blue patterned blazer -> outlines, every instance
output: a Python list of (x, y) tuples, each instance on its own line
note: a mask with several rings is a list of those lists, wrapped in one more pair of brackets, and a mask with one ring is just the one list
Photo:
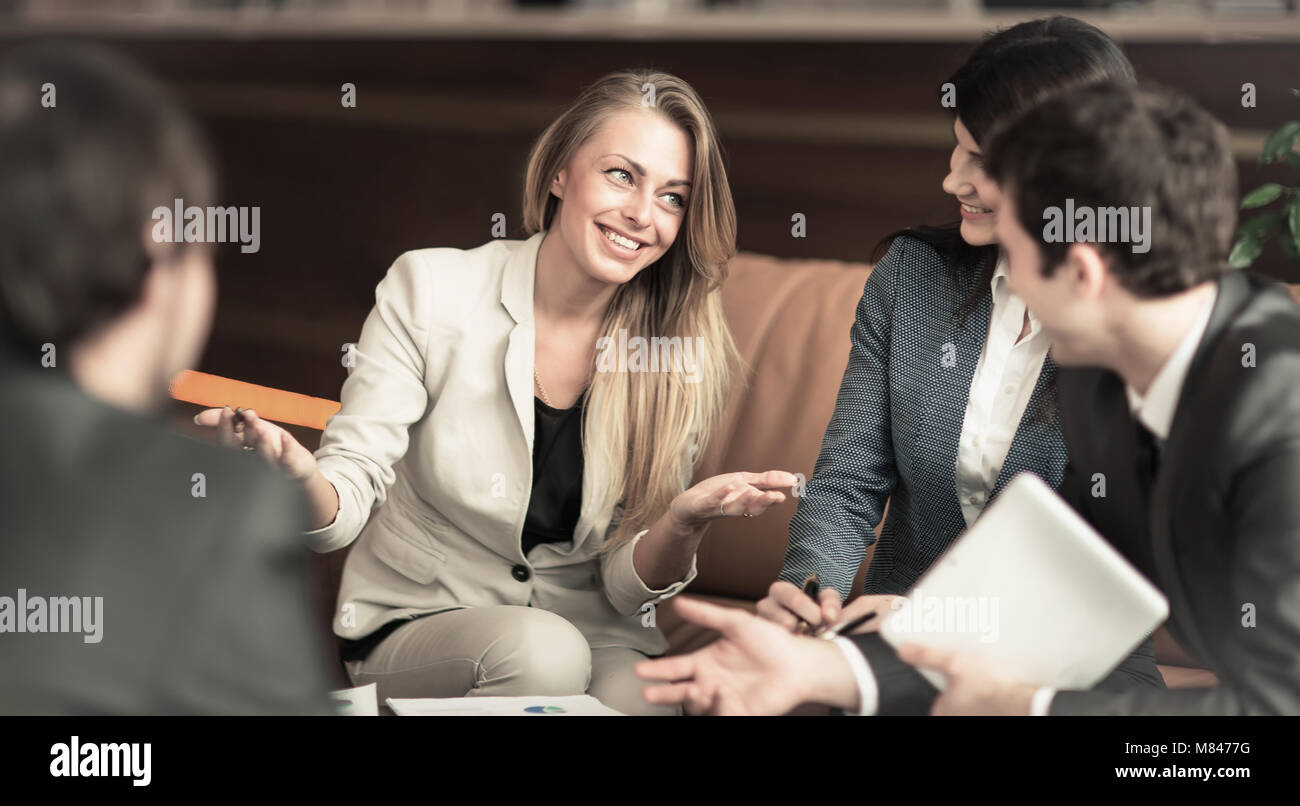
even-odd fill
[[(936, 249), (916, 237), (900, 235), (867, 280), (852, 328), (848, 363), (812, 478), (808, 481), (790, 525), (789, 544), (780, 578), (800, 584), (807, 575), (816, 571), (823, 587), (834, 587), (845, 597), (889, 501), (888, 514), (863, 587), (866, 593), (905, 594), (966, 526), (955, 489), (958, 446), (973, 375), (987, 336), (992, 308), (991, 293), (960, 322), (954, 314), (981, 279), (981, 265), (969, 265), (955, 284)], [(1049, 353), (989, 500), (994, 500), (1008, 480), (1021, 471), (1033, 471), (1054, 488), (1059, 487), (1068, 458), (1053, 403), (1056, 366)]]

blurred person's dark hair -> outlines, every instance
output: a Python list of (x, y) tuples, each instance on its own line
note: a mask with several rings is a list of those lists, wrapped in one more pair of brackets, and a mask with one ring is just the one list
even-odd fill
[[(988, 35), (945, 83), (952, 84), (953, 111), (983, 150), (989, 135), (999, 124), (1013, 119), (1042, 99), (1068, 89), (1104, 80), (1135, 80), (1135, 71), (1117, 43), (1096, 26), (1071, 17), (1055, 16), (1024, 22)], [(959, 319), (969, 314), (990, 291), (990, 282), (996, 267), (998, 245), (973, 246), (961, 239), (959, 221), (945, 225), (910, 227), (890, 233), (876, 245), (872, 259), (879, 260), (895, 237), (906, 234), (919, 238), (934, 247), (943, 256), (955, 284), (963, 282), (963, 267), (981, 265), (979, 280), (956, 312)]]
[(1237, 176), (1226, 127), (1188, 97), (1163, 88), (1106, 82), (1041, 103), (992, 136), (984, 161), (989, 174), (1016, 203), (1018, 221), (1038, 244), (1046, 277), (1064, 262), (1071, 243), (1043, 238), (1044, 211), (1073, 198), (1075, 208), (1151, 208), (1150, 251), (1136, 252), (1126, 243), (1098, 243), (1121, 286), (1139, 297), (1162, 296), (1182, 291), (1224, 273), (1237, 217)]
[[(96, 45), (55, 41), (22, 45), (0, 62), (0, 347), (15, 351), (37, 350), (44, 343), (69, 346), (124, 311), (138, 298), (147, 269), (155, 260), (148, 247), (152, 210), (182, 197), (187, 205), (208, 206), (215, 196), (215, 176), (210, 151), (197, 128), (164, 87), (127, 60)], [(41, 102), (46, 84), (53, 85), (55, 105), (47, 109)], [(199, 246), (182, 244), (159, 244), (159, 251)]]

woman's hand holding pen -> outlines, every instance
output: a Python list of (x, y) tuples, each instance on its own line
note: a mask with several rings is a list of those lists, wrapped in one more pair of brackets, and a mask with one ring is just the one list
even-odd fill
[(206, 409), (195, 416), (194, 421), (197, 425), (217, 428), (218, 440), (224, 446), (255, 452), (271, 465), (278, 468), (292, 479), (303, 483), (310, 507), (310, 528), (317, 529), (333, 523), (339, 510), (339, 498), (335, 487), (319, 471), (314, 455), (284, 429), (268, 421), (261, 420), (252, 409), (233, 410), (227, 407)]
[(315, 456), (282, 428), (268, 421), (261, 420), (253, 409), (242, 409), (237, 412), (227, 407), (222, 408), (208, 408), (195, 416), (194, 421), (197, 425), (217, 428), (218, 440), (224, 446), (255, 451), (272, 466), (279, 468), (293, 479), (307, 482), (317, 471)]
[(769, 589), (768, 595), (757, 603), (757, 613), (760, 617), (778, 624), (793, 633), (797, 631), (801, 622), (815, 630), (836, 623), (841, 609), (840, 594), (832, 587), (823, 588), (815, 599), (791, 582), (782, 580), (773, 583)]
[(868, 619), (860, 626), (853, 628), (852, 633), (870, 632), (877, 630), (885, 615), (895, 609), (895, 600), (901, 603), (902, 597), (884, 594), (860, 596), (846, 606), (841, 605), (839, 592), (832, 588), (823, 588), (815, 599), (792, 583), (783, 580), (773, 583), (767, 596), (757, 603), (757, 612), (760, 617), (778, 624), (793, 632), (798, 632), (802, 623), (808, 632), (815, 633), (823, 629), (857, 620), (874, 613), (877, 617)]

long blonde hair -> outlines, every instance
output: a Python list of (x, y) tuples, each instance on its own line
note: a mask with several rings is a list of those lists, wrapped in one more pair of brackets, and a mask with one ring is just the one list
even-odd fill
[(735, 253), (736, 217), (720, 145), (712, 119), (692, 86), (668, 73), (641, 69), (610, 73), (585, 89), (572, 105), (540, 135), (530, 154), (525, 181), (523, 218), (529, 234), (551, 228), (560, 201), (550, 191), (552, 179), (569, 164), (576, 152), (612, 113), (629, 109), (651, 109), (682, 129), (692, 142), (694, 155), (692, 186), (680, 231), (664, 255), (616, 290), (605, 312), (601, 333), (618, 343), (620, 330), (646, 338), (696, 337), (707, 349), (697, 351), (699, 381), (689, 383), (682, 372), (596, 372), (583, 425), (583, 453), (597, 487), (595, 512), (622, 503), (623, 511), (617, 529), (600, 548), (605, 552), (625, 543), (665, 512), (690, 473), (693, 447), (697, 461), (721, 416), (739, 356), (723, 315), (720, 294), (728, 262)]

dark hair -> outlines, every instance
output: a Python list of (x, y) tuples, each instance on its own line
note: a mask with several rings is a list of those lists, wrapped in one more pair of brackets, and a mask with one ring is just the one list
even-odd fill
[[(1099, 28), (1065, 15), (1024, 22), (987, 36), (975, 49), (961, 67), (948, 78), (955, 103), (953, 111), (982, 149), (997, 124), (1013, 119), (1041, 99), (1067, 88), (1103, 80), (1135, 80), (1135, 71), (1117, 44)], [(971, 267), (979, 266), (979, 278), (956, 312), (959, 319), (969, 314), (990, 290), (990, 280), (996, 267), (996, 245), (972, 246), (961, 239), (958, 222), (943, 225), (906, 228), (887, 235), (873, 250), (873, 259), (878, 260), (896, 236), (911, 235), (933, 246), (947, 263), (954, 284), (961, 289), (969, 279), (962, 276)]]
[(985, 160), (991, 175), (1016, 202), (1018, 222), (1038, 241), (1045, 275), (1051, 275), (1064, 260), (1070, 244), (1061, 239), (1045, 240), (1044, 219), (1049, 207), (1063, 208), (1066, 198), (1074, 200), (1075, 209), (1150, 208), (1149, 251), (1136, 252), (1127, 244), (1099, 244), (1120, 284), (1139, 297), (1161, 296), (1185, 290), (1225, 271), (1228, 251), (1236, 221), (1236, 168), (1225, 127), (1188, 97), (1162, 88), (1102, 83), (1038, 105), (993, 138)]
[(43, 343), (70, 344), (121, 313), (138, 298), (151, 260), (146, 244), (152, 210), (182, 197), (187, 205), (210, 205), (215, 183), (209, 151), (193, 124), (158, 83), (127, 61), (102, 48), (83, 44), (42, 42), (21, 47), (0, 64), (0, 345), (14, 351), (39, 348)]

